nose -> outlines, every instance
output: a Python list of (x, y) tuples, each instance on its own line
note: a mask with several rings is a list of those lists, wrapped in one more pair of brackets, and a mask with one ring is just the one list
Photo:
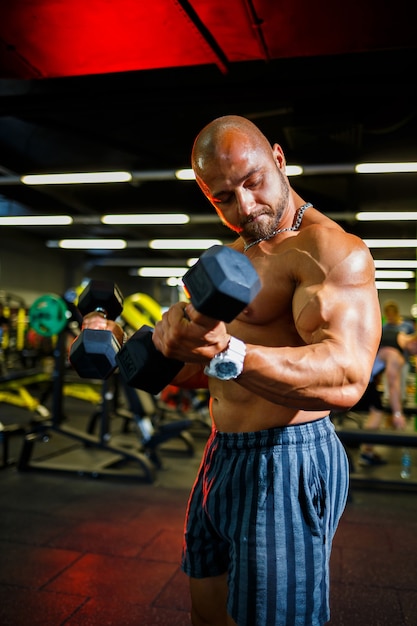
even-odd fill
[(256, 204), (255, 198), (254, 198), (253, 194), (250, 189), (245, 188), (241, 188), (236, 190), (235, 194), (236, 196), (236, 200), (238, 208), (239, 215), (249, 215), (251, 211), (255, 208)]

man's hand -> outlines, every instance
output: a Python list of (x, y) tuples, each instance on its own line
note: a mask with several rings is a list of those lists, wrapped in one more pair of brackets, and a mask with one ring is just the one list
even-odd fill
[(84, 316), (81, 329), (83, 330), (87, 329), (98, 330), (107, 330), (112, 332), (120, 345), (124, 344), (124, 332), (120, 325), (114, 321), (107, 318), (101, 312), (94, 311)]
[(163, 314), (161, 321), (157, 323), (153, 335), (153, 341), (156, 348), (166, 356), (190, 363), (199, 363), (206, 364), (217, 354), (227, 348), (230, 338), (225, 323), (201, 314), (190, 303), (178, 302)]

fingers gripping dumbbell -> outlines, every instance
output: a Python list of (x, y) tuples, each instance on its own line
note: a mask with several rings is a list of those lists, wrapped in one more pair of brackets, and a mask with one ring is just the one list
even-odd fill
[[(90, 378), (105, 379), (109, 377), (117, 366), (115, 358), (121, 346), (121, 336), (119, 340), (111, 330), (97, 330), (85, 328), (71, 345), (69, 359), (77, 374), (83, 378)], [(123, 297), (116, 284), (106, 281), (92, 280), (81, 294), (78, 303), (78, 308), (83, 317), (89, 313), (96, 311), (101, 313), (108, 319), (115, 320), (123, 310)]]
[[(227, 323), (232, 321), (254, 298), (260, 290), (260, 281), (256, 271), (248, 258), (231, 248), (216, 245), (202, 254), (199, 260), (183, 277), (185, 289), (195, 309), (202, 314)], [(152, 340), (153, 328), (143, 325), (124, 345), (116, 357), (121, 375), (129, 385), (156, 394), (169, 384), (184, 364), (174, 359), (169, 359), (156, 349)]]

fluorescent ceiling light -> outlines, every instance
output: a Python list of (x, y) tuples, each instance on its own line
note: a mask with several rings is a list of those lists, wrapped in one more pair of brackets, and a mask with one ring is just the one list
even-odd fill
[(417, 211), (409, 211), (387, 212), (378, 212), (361, 212), (357, 213), (355, 217), (359, 221), (392, 221), (396, 220), (413, 221), (417, 221)]
[(149, 242), (149, 247), (153, 249), (159, 249), (157, 250), (166, 249), (206, 249), (215, 245), (222, 245), (222, 241), (215, 239), (156, 239)]
[(120, 171), (114, 171), (112, 172), (69, 173), (53, 174), (31, 175), (22, 176), (20, 179), (23, 184), (30, 185), (59, 184), (72, 184), (95, 183), (103, 183), (130, 182), (132, 179), (132, 175), (130, 172)]
[(171, 277), (182, 277), (188, 270), (188, 268), (180, 267), (142, 267), (137, 270), (137, 274), (142, 277), (162, 277), (166, 278)]
[(184, 169), (179, 169), (175, 171), (175, 177), (179, 180), (195, 180), (195, 176), (194, 172), (192, 168), (182, 168)]
[(363, 239), (364, 243), (370, 248), (413, 248), (417, 247), (417, 239), (371, 239), (367, 240)]
[(375, 268), (399, 268), (403, 269), (410, 268), (417, 268), (417, 260), (374, 260)]
[[(195, 175), (193, 169), (189, 168), (180, 169), (175, 171), (175, 177), (179, 180), (195, 180)], [(286, 165), (286, 174), (289, 176), (297, 176), (303, 174), (303, 167), (296, 165)]]
[(407, 290), (409, 287), (409, 283), (400, 281), (376, 281), (376, 288), (379, 290), (389, 290), (387, 289), (394, 290)]
[(190, 217), (185, 214), (128, 214), (126, 215), (105, 215), (101, 217), (102, 223), (116, 225), (149, 225), (172, 224), (185, 224), (190, 221)]
[(5, 226), (43, 226), (66, 225), (72, 224), (73, 218), (65, 215), (47, 216), (31, 216), (28, 215), (24, 216), (8, 216), (0, 217), (0, 225)]
[(411, 279), (415, 277), (415, 272), (408, 270), (376, 270), (375, 275), (376, 279)]
[(182, 280), (180, 277), (168, 277), (166, 283), (168, 286), (173, 287), (184, 287)]
[(406, 162), (404, 163), (360, 163), (355, 166), (355, 172), (360, 174), (365, 173), (365, 174), (382, 173), (402, 173), (417, 172), (417, 162)]
[(287, 176), (295, 176), (302, 175), (303, 173), (303, 169), (301, 166), (295, 165), (286, 165), (286, 172)]
[(125, 240), (119, 239), (90, 239), (92, 240), (84, 239), (63, 239), (58, 242), (58, 247), (66, 249), (98, 249), (102, 250), (111, 249), (122, 249), (126, 248), (127, 244)]

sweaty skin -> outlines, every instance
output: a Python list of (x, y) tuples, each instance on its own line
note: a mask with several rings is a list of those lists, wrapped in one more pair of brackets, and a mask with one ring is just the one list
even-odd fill
[[(328, 414), (330, 409), (345, 410), (356, 404), (365, 391), (381, 336), (381, 317), (374, 277), (374, 264), (368, 248), (359, 238), (345, 232), (339, 225), (312, 207), (306, 210), (299, 230), (280, 233), (251, 247), (246, 253), (260, 276), (262, 288), (255, 300), (229, 325), (199, 314), (192, 305), (180, 302), (172, 306), (157, 324), (153, 336), (154, 346), (166, 356), (187, 363), (171, 384), (180, 386), (209, 387), (213, 423), (218, 430), (226, 432), (245, 432), (315, 420)], [(192, 164), (198, 184), (224, 224), (240, 236), (232, 246), (244, 254), (244, 245), (292, 225), (297, 209), (306, 202), (291, 188), (285, 172), (285, 157), (278, 143), (271, 146), (258, 128), (244, 118), (228, 116), (213, 121), (203, 129), (195, 141), (192, 154)], [(243, 340), (247, 347), (243, 373), (236, 380), (224, 382), (204, 376), (203, 370), (212, 358), (227, 347), (231, 334)], [(84, 318), (83, 328), (115, 328), (115, 323), (94, 313)]]
[[(202, 384), (201, 370), (213, 356), (226, 348), (231, 334), (243, 340), (247, 346), (243, 373), (234, 381), (223, 382), (213, 378), (208, 381), (213, 422), (218, 430), (228, 432), (250, 431), (315, 420), (328, 414), (330, 409), (347, 409), (358, 401), (366, 388), (381, 335), (380, 309), (374, 282), (374, 262), (365, 244), (312, 207), (305, 212), (300, 230), (281, 233), (250, 248), (247, 252), (261, 279), (262, 290), (248, 308), (228, 325), (200, 315), (191, 304), (178, 303), (171, 308), (157, 325), (153, 337), (155, 346), (167, 356), (188, 363), (172, 383), (181, 386), (194, 375), (196, 383)], [(244, 244), (269, 235), (275, 230), (291, 226), (297, 209), (306, 202), (290, 186), (285, 173), (285, 160), (280, 145), (270, 146), (258, 129), (245, 120), (231, 116), (229, 124), (216, 120), (203, 129), (194, 145), (192, 162), (198, 184), (224, 223), (240, 236), (232, 247), (243, 253)]]

